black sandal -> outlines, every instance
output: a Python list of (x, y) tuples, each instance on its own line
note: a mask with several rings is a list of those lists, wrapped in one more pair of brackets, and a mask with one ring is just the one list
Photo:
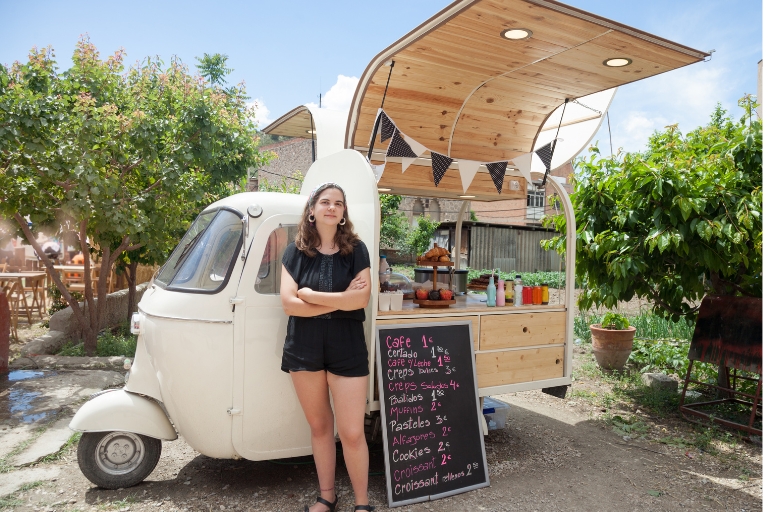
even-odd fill
[(370, 505), (356, 505), (354, 509), (354, 511), (362, 510), (371, 512), (375, 510), (375, 507), (374, 507)]
[[(334, 512), (338, 504), (339, 498), (337, 494), (333, 503), (326, 500), (321, 497), (317, 497), (316, 501), (330, 508), (329, 509), (328, 512)], [(305, 505), (304, 512), (309, 512), (309, 507)]]

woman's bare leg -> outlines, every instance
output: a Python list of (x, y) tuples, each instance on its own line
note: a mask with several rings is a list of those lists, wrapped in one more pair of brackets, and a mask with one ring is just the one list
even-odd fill
[[(320, 488), (320, 496), (330, 502), (335, 502), (335, 482), (336, 448), (334, 434), (334, 419), (329, 399), (326, 371), (309, 372), (304, 371), (290, 373), (300, 403), (311, 430), (311, 440)], [(310, 512), (323, 512), (329, 508), (324, 505), (317, 503), (310, 508)]]
[(342, 377), (327, 372), (327, 377), (334, 400), (334, 408), (337, 421), (338, 432), (342, 443), (344, 458), (354, 492), (356, 505), (368, 505), (368, 486), (369, 454), (364, 432), (364, 425), (366, 401), (366, 390), (369, 377)]

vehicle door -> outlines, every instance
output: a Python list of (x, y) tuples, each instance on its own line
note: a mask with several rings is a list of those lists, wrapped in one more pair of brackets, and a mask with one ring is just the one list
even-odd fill
[(265, 219), (253, 237), (237, 295), (238, 304), (235, 311), (235, 343), (233, 443), (240, 456), (252, 460), (262, 460), (307, 455), (312, 452), (309, 428), (298, 400), (289, 374), (280, 369), (288, 318), (283, 310), (279, 293), (282, 267), (281, 260), (286, 247), (295, 237), (300, 216), (282, 214)]

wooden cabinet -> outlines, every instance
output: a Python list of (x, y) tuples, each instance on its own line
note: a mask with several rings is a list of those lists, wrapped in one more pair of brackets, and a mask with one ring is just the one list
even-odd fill
[(564, 373), (564, 346), (559, 346), (552, 347), (480, 353), (476, 354), (476, 368), (479, 388), (498, 386), (563, 377)]
[(500, 315), (485, 315), (481, 317), (480, 336), (480, 343), (479, 347), (481, 351), (543, 345), (561, 345), (565, 343), (566, 311), (558, 312), (535, 312)]

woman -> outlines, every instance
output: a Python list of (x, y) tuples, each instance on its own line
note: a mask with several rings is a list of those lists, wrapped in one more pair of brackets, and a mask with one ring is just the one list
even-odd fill
[(354, 232), (346, 207), (346, 197), (340, 186), (333, 183), (323, 183), (313, 190), (308, 199), (295, 241), (287, 247), (282, 260), (281, 301), (289, 319), (281, 369), (290, 374), (305, 416), (310, 426), (313, 451), (320, 487), (320, 496), (311, 508), (305, 506), (305, 512), (334, 512), (338, 501), (334, 488), (336, 457), (334, 433), (334, 413), (331, 409), (328, 390), (333, 394), (337, 426), (346, 465), (355, 495), (355, 510), (374, 510), (368, 503), (368, 449), (364, 434), (364, 421), (368, 375), (368, 355), (363, 326), (371, 289), (370, 260), (366, 247)]

